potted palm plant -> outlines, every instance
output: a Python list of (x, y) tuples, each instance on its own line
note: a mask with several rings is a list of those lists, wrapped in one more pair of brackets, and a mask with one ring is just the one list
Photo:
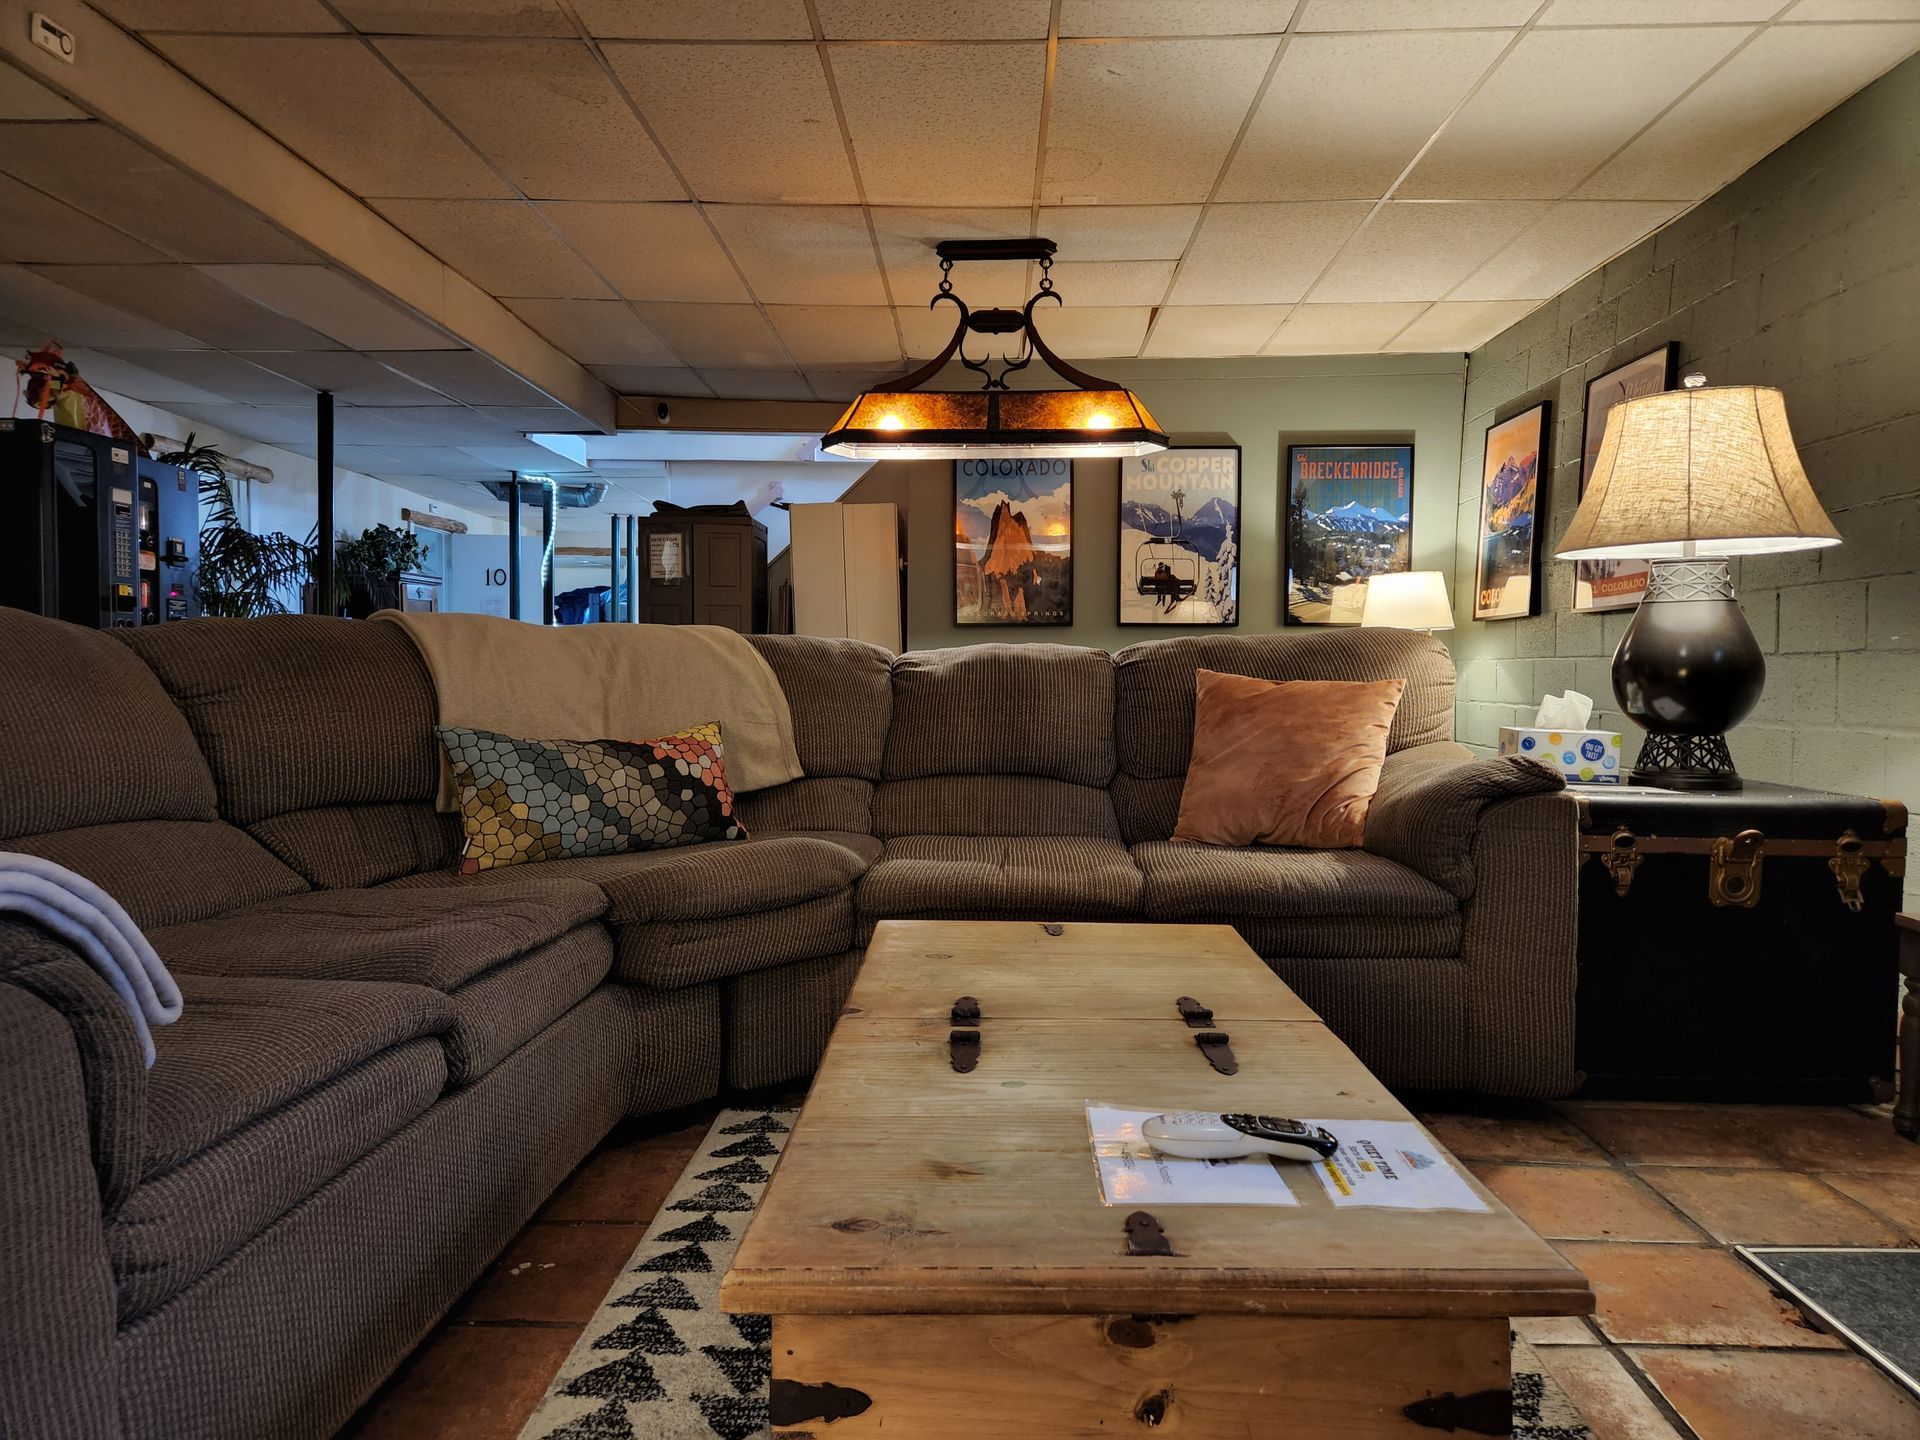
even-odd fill
[(198, 477), (202, 522), (199, 540), (200, 559), (191, 581), (204, 616), (245, 617), (288, 613), (285, 595), (298, 595), (312, 568), (314, 552), (312, 537), (303, 542), (278, 531), (258, 535), (245, 527), (238, 517), (227, 458), (215, 446), (197, 445), (191, 433), (181, 448), (156, 456), (160, 463), (189, 469)]

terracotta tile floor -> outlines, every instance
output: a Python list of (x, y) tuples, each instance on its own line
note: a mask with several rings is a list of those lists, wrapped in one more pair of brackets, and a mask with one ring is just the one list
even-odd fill
[[(1594, 1319), (1519, 1321), (1516, 1325), (1585, 1414), (1599, 1440), (1920, 1440), (1920, 1404), (1779, 1297), (1726, 1247), (1736, 1244), (1920, 1244), (1920, 1146), (1895, 1137), (1886, 1118), (1849, 1109), (1572, 1102), (1520, 1115), (1424, 1115), (1436, 1135), (1520, 1215), (1589, 1275), (1600, 1303)], [(692, 1152), (717, 1106), (622, 1128), (583, 1164), (343, 1434), (366, 1440), (512, 1440)]]

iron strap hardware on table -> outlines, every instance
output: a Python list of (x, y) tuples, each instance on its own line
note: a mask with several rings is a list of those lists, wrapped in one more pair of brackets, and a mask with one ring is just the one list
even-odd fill
[(1129, 1214), (1124, 1221), (1127, 1254), (1132, 1257), (1175, 1256), (1174, 1252), (1159, 1221), (1147, 1211), (1136, 1211)]
[(1182, 1018), (1189, 1027), (1195, 1029), (1203, 1029), (1211, 1027), (1214, 1022), (1214, 1012), (1190, 996), (1180, 996), (1175, 1002)]
[(1237, 1074), (1238, 1063), (1230, 1047), (1228, 1033), (1217, 1031), (1202, 1031), (1193, 1037), (1201, 1052), (1216, 1071), (1223, 1075)]
[(980, 1002), (974, 996), (962, 995), (955, 1000), (950, 1008), (949, 1023), (957, 1028), (950, 1030), (948, 1040), (952, 1070), (963, 1074), (972, 1072), (977, 1066), (981, 1050), (981, 1031), (976, 1028), (981, 1018)]

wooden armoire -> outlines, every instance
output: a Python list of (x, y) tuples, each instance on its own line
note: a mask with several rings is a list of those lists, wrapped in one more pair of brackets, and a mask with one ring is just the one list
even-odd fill
[(654, 514), (638, 519), (638, 618), (642, 623), (715, 625), (746, 633), (765, 633), (767, 626), (767, 530), (741, 506), (676, 508), (661, 503)]

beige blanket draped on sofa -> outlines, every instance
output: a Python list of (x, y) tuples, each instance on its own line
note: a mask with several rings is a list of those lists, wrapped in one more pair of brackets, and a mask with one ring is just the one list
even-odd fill
[[(373, 618), (401, 625), (419, 649), (436, 686), (439, 723), (488, 730), (522, 739), (588, 739), (645, 740), (715, 720), (721, 725), (729, 785), (740, 794), (802, 778), (787, 700), (766, 660), (736, 632), (715, 626), (598, 624), (547, 628), (489, 615), (386, 611)], [(441, 808), (450, 808), (452, 796), (443, 767)]]

